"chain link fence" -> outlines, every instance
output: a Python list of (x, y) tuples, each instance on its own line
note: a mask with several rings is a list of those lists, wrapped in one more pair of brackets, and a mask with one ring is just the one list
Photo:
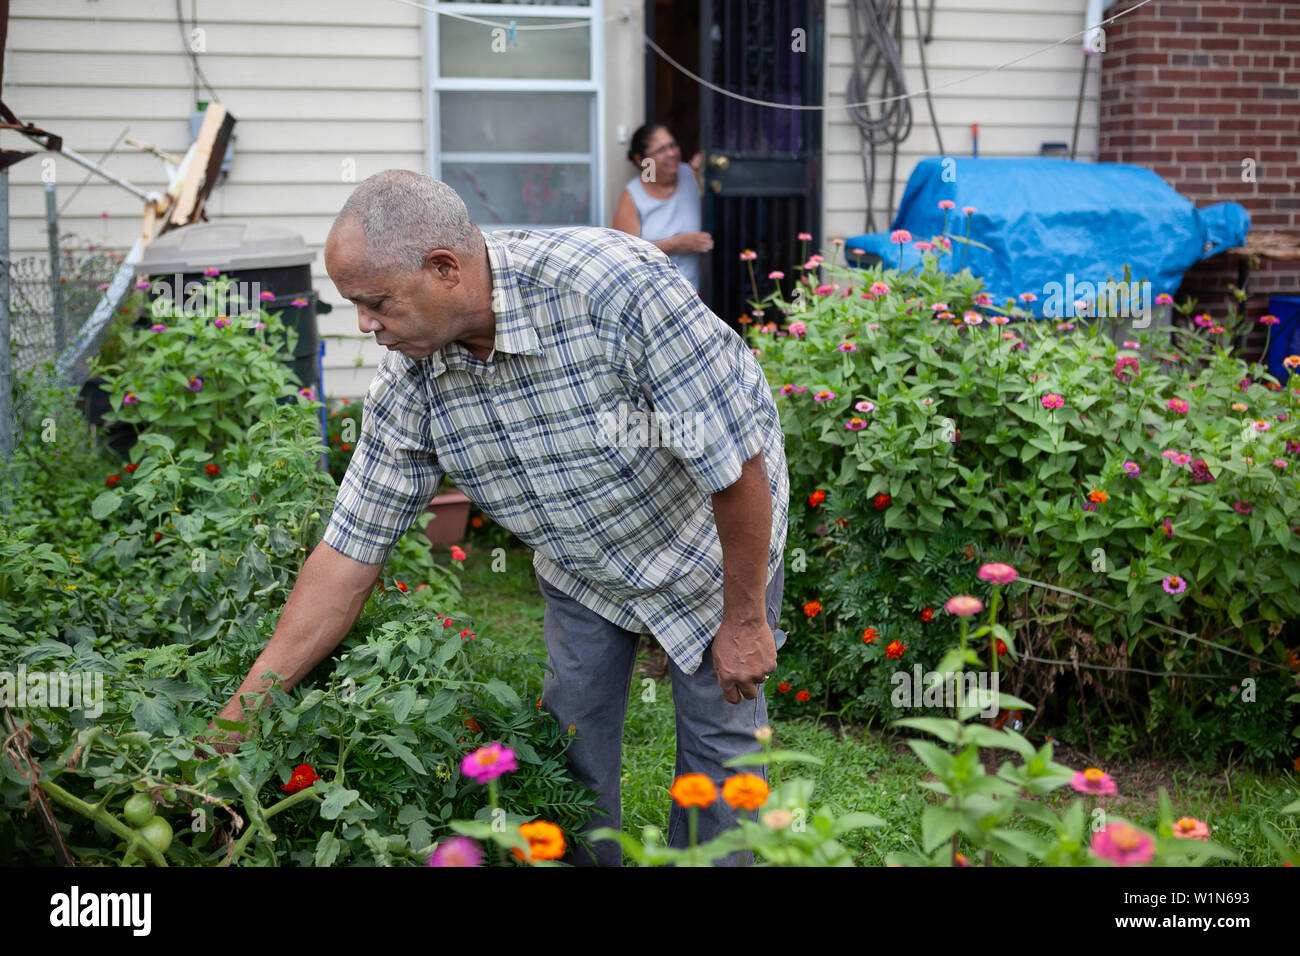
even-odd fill
[(121, 265), (122, 253), (91, 243), (78, 243), (69, 235), (60, 244), (58, 261), (53, 263), (48, 255), (34, 255), (14, 260), (9, 263), (11, 298), (11, 344), (15, 377), (36, 368), (45, 362), (53, 362), (76, 335), (102, 297), (103, 291)]

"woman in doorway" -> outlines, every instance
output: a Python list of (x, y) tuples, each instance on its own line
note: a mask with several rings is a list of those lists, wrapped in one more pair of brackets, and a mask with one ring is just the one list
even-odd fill
[(681, 149), (665, 126), (651, 123), (639, 127), (632, 136), (627, 156), (641, 173), (629, 181), (621, 196), (613, 221), (613, 228), (646, 239), (665, 253), (689, 282), (698, 290), (700, 282), (700, 254), (712, 250), (713, 242), (710, 234), (700, 231), (700, 205), (699, 184), (701, 157), (698, 153), (689, 161), (690, 176), (679, 175), (681, 164)]

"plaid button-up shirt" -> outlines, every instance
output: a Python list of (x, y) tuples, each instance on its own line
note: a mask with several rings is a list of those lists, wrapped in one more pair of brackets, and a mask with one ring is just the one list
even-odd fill
[(445, 475), (487, 515), (534, 549), (534, 566), (542, 578), (611, 622), (631, 631), (651, 633), (683, 672), (693, 673), (722, 622), (722, 553), (710, 497), (740, 479), (743, 463), (763, 452), (773, 512), (766, 579), (770, 582), (782, 558), (787, 530), (789, 481), (779, 414), (760, 366), (743, 340), (703, 305), (691, 286), (654, 245), (610, 229), (582, 227), (485, 234), (496, 324), (495, 349), (481, 361), (457, 341), (418, 361), (392, 350), (383, 357), (365, 399), (361, 432), (323, 540), (343, 554), (366, 564), (384, 563), (397, 540), (425, 510)]

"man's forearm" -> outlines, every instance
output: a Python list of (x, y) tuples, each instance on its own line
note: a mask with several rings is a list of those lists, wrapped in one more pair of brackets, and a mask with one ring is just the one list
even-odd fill
[(724, 593), (724, 619), (735, 622), (766, 623), (765, 595), (772, 522), (772, 503), (762, 452), (743, 465), (741, 479), (710, 497), (723, 553)]
[(241, 694), (264, 692), (272, 682), (261, 677), (269, 671), (282, 676), (284, 689), (291, 689), (337, 646), (351, 629), (370, 595), (381, 568), (353, 561), (321, 542), (305, 562), (271, 639), (254, 663), (236, 694), (218, 715), (222, 720), (244, 720)]

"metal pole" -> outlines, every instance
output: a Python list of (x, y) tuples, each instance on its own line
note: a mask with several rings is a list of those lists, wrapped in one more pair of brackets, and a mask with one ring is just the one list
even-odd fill
[(55, 356), (61, 354), (66, 345), (66, 323), (65, 306), (60, 272), (58, 214), (54, 181), (44, 184), (45, 192), (47, 225), (50, 261), (50, 276), (54, 329)]
[(13, 407), (13, 373), (11, 361), (10, 322), (10, 275), (8, 173), (7, 168), (0, 171), (0, 458), (12, 458), (15, 442)]

